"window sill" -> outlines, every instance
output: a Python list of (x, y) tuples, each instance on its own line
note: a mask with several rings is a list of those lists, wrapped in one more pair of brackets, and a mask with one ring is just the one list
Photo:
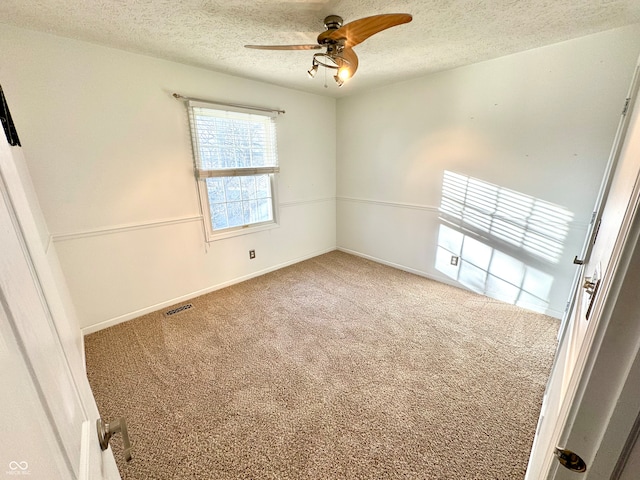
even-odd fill
[(207, 242), (211, 243), (216, 241), (259, 232), (273, 229), (281, 227), (277, 222), (270, 222), (269, 223), (254, 225), (250, 225), (227, 230), (217, 233), (213, 233), (209, 232), (207, 236)]

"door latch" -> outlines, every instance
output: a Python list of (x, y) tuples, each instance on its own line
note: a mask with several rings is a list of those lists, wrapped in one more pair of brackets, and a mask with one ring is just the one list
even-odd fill
[(555, 448), (554, 453), (560, 464), (566, 468), (572, 471), (577, 472), (585, 472), (587, 468), (586, 464), (580, 456), (573, 452), (569, 450), (565, 449)]
[(599, 274), (596, 270), (593, 277), (585, 277), (584, 282), (582, 286), (586, 293), (589, 297), (589, 301), (587, 310), (585, 316), (585, 320), (589, 320), (595, 303), (596, 295), (600, 286), (601, 280), (597, 278)]
[(129, 439), (126, 421), (124, 417), (121, 417), (116, 420), (108, 423), (99, 418), (96, 423), (99, 442), (100, 446), (103, 451), (108, 448), (111, 437), (116, 433), (121, 433), (123, 442), (125, 460), (128, 462), (132, 460), (130, 439)]
[(583, 288), (587, 294), (591, 296), (593, 295), (597, 286), (598, 282), (592, 280), (595, 280), (595, 278), (591, 278), (587, 277), (584, 279)]

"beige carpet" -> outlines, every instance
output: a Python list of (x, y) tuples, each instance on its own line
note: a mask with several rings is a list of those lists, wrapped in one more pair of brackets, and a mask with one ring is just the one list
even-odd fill
[(88, 375), (104, 419), (126, 416), (134, 446), (132, 463), (123, 463), (119, 438), (113, 437), (114, 451), (124, 479), (523, 479), (555, 346), (557, 320), (336, 251), (192, 300), (194, 308), (166, 319), (159, 311), (96, 333), (86, 337)]

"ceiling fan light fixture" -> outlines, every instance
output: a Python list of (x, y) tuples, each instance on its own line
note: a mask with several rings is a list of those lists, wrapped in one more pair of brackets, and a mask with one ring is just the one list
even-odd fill
[(335, 81), (338, 87), (342, 87), (344, 83), (344, 81), (339, 75), (335, 75), (334, 78)]
[(349, 68), (342, 66), (338, 71), (337, 75), (343, 82), (349, 79), (351, 75)]
[(318, 70), (318, 63), (314, 60), (312, 67), (307, 72), (310, 78), (313, 79), (315, 76)]

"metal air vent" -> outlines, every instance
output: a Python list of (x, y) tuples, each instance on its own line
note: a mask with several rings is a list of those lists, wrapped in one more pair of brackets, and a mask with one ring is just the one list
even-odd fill
[(190, 304), (185, 304), (178, 307), (172, 309), (168, 311), (164, 312), (164, 317), (167, 317), (172, 316), (193, 308), (193, 305), (189, 303)]

